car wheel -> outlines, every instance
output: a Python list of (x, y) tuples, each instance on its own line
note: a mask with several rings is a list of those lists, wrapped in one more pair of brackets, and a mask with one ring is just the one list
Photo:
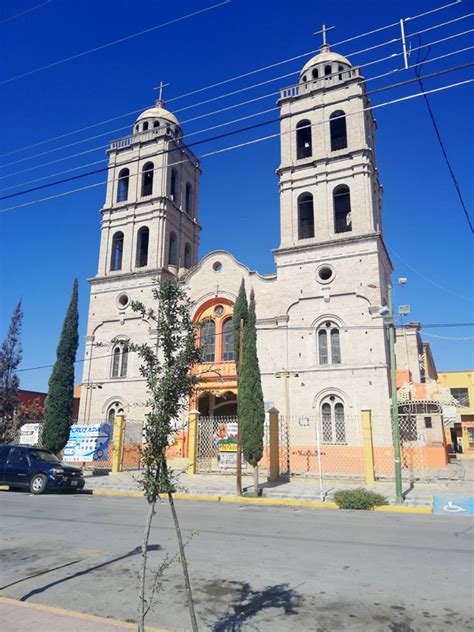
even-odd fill
[(31, 478), (30, 483), (30, 493), (37, 495), (42, 493), (45, 491), (47, 484), (47, 479), (45, 475), (41, 474), (36, 474)]

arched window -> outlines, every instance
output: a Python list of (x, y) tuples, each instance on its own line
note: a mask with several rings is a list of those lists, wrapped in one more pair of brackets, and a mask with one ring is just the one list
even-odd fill
[(177, 172), (175, 168), (172, 168), (171, 172), (170, 191), (170, 195), (172, 200), (176, 203), (177, 203)]
[(319, 75), (318, 70), (319, 69), (315, 68), (312, 71), (312, 77), (313, 79), (317, 79)]
[(152, 162), (149, 162), (144, 165), (142, 175), (142, 194), (141, 192), (142, 197), (152, 195), (153, 191), (153, 186), (154, 166)]
[(188, 243), (185, 244), (184, 253), (184, 267), (189, 269), (192, 265), (192, 254), (191, 245)]
[(113, 378), (126, 377), (128, 368), (128, 355), (129, 351), (127, 343), (120, 343), (115, 346), (113, 351), (112, 358), (111, 377)]
[(317, 335), (318, 355), (319, 365), (337, 364), (341, 364), (340, 332), (338, 326), (330, 321), (326, 321), (318, 328)]
[(345, 414), (344, 405), (340, 398), (334, 395), (330, 395), (324, 399), (321, 405), (321, 414), (322, 442), (326, 444), (346, 444)]
[(186, 183), (185, 198), (185, 209), (187, 213), (191, 216), (192, 216), (193, 212), (193, 206), (192, 185), (188, 182)]
[(298, 123), (296, 127), (297, 159), (307, 158), (312, 156), (312, 135), (311, 124), (309, 120), (303, 120)]
[(155, 128), (159, 127), (160, 123), (158, 120), (155, 120), (153, 123), (153, 128)]
[(331, 147), (331, 151), (343, 149), (347, 147), (347, 135), (346, 120), (345, 113), (341, 110), (333, 112), (330, 116), (330, 129)]
[(114, 234), (112, 241), (111, 263), (110, 267), (111, 271), (121, 270), (122, 266), (123, 250), (124, 240), (124, 236), (123, 232), (119, 231)]
[(128, 200), (129, 182), (129, 177), (130, 173), (128, 168), (123, 168), (119, 173), (118, 179), (117, 202), (122, 202)]
[(149, 127), (149, 126), (148, 122), (144, 122), (143, 125), (143, 131), (147, 131)]
[(302, 81), (305, 82), (307, 81), (307, 78), (305, 74), (302, 78)]
[(168, 265), (173, 266), (178, 266), (177, 245), (177, 240), (175, 232), (171, 232), (169, 238)]
[(335, 233), (352, 232), (351, 210), (350, 193), (349, 187), (345, 185), (340, 185), (334, 189), (333, 195), (334, 219)]
[(332, 69), (331, 65), (326, 65), (324, 69), (324, 72), (325, 76), (328, 76), (332, 74)]
[(313, 197), (310, 193), (302, 193), (298, 199), (298, 238), (301, 239), (313, 238), (315, 233), (314, 230), (314, 220)]
[(223, 326), (223, 339), (222, 343), (223, 353), (223, 361), (234, 361), (233, 336), (233, 325), (232, 318), (229, 318), (224, 321)]
[(201, 326), (201, 344), (203, 351), (203, 362), (214, 362), (215, 358), (215, 322), (211, 320), (206, 320)]
[(147, 266), (148, 260), (149, 234), (149, 227), (141, 227), (138, 232), (137, 237), (136, 262), (136, 267), (142, 267)]

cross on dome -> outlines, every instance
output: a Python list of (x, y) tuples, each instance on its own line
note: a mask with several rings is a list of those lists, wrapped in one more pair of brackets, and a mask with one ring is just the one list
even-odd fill
[(322, 28), (320, 31), (313, 33), (313, 35), (317, 35), (322, 34), (323, 38), (323, 42), (321, 48), (321, 52), (329, 52), (330, 48), (327, 42), (327, 32), (334, 29), (336, 27), (334, 26), (327, 27), (323, 22)]
[(155, 103), (157, 108), (164, 108), (165, 104), (164, 100), (163, 99), (163, 90), (164, 88), (169, 86), (171, 84), (169, 83), (164, 83), (161, 79), (159, 86), (155, 87), (154, 90), (159, 90), (159, 93), (158, 98)]

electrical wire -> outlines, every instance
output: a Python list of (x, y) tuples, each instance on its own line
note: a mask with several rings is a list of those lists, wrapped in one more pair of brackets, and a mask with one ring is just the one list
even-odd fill
[[(286, 333), (288, 331), (315, 331), (314, 327), (308, 326), (304, 327), (300, 326), (294, 327), (257, 327), (257, 333), (264, 331), (282, 331)], [(361, 325), (355, 326), (341, 326), (339, 331), (352, 331), (356, 330), (360, 331), (377, 330), (381, 331), (386, 329), (386, 325), (369, 325), (367, 326)], [(472, 323), (453, 323), (427, 324), (422, 326), (423, 332), (426, 328), (463, 327), (474, 327), (474, 322)], [(113, 353), (88, 358), (84, 358), (75, 361), (75, 364), (83, 363), (88, 361), (91, 362), (112, 357)], [(51, 364), (17, 369), (17, 372), (22, 372), (52, 368), (55, 363)], [(474, 338), (474, 337), (468, 337), (464, 338), (448, 338), (455, 340), (469, 340)], [(223, 331), (213, 334), (213, 338), (225, 335)], [(109, 346), (113, 343), (100, 343), (100, 347)], [(435, 337), (441, 337), (434, 334), (424, 333), (424, 335)], [(406, 328), (406, 326), (402, 326), (400, 329)]]
[[(247, 72), (188, 92), (166, 100), (168, 102), (173, 102), (226, 84), (273, 68), (280, 65), (294, 61), (315, 53), (320, 52), (318, 48), (284, 60), (265, 66)], [(2, 154), (0, 156), (3, 157), (33, 148), (43, 144), (85, 131), (94, 127), (109, 123), (124, 117), (132, 115), (142, 111), (149, 105), (142, 108), (119, 115), (54, 137)], [(335, 47), (376, 33), (390, 28), (399, 26), (399, 21), (368, 31), (332, 44)], [(455, 1), (405, 19), (405, 21), (414, 20), (424, 17), (431, 14), (454, 6), (461, 3), (464, 0), (455, 0)]]
[[(104, 136), (110, 136), (112, 133), (130, 129), (130, 125), (126, 125), (94, 136), (79, 140), (69, 144), (47, 150), (39, 154), (1, 165), (0, 168), (4, 168), (48, 154)], [(2, 179), (9, 178), (60, 162), (103, 149), (108, 148), (108, 145), (102, 145), (94, 148), (72, 154), (67, 155), (52, 161), (45, 162), (11, 173), (0, 176), (0, 180)], [(185, 124), (191, 122), (233, 109), (247, 105), (266, 98), (279, 95), (282, 90), (277, 90), (248, 100), (206, 113), (185, 120), (180, 124)], [(255, 87), (290, 76), (295, 73), (289, 73), (253, 86), (246, 87), (234, 92), (215, 98), (217, 99), (236, 94)], [(386, 57), (369, 62), (356, 68), (364, 68), (402, 55), (404, 53), (400, 52)], [(366, 81), (367, 82), (377, 78), (381, 78), (399, 70), (407, 70), (403, 67), (366, 80), (362, 76), (358, 82)], [(176, 110), (175, 114), (184, 110), (194, 106), (188, 106), (185, 108)], [(452, 36), (449, 39), (471, 32), (473, 30)], [(196, 107), (208, 102), (207, 100), (193, 105)], [(434, 45), (440, 42), (432, 42), (424, 46)], [(327, 76), (331, 77), (339, 74), (339, 71)], [(287, 87), (289, 89), (300, 84), (294, 84)], [(436, 59), (442, 58), (442, 55)]]
[[(37, 182), (42, 181), (68, 173), (107, 162), (107, 157), (96, 161), (83, 164), (58, 172), (6, 187), (0, 189), (0, 193), (6, 191)], [(254, 113), (186, 134), (186, 139), (196, 135), (210, 131), (265, 114), (279, 110), (277, 106)], [(436, 62), (442, 59), (474, 49), (474, 45), (465, 48), (456, 50), (437, 57), (432, 58), (422, 63), (424, 64)], [(408, 70), (403, 66), (375, 76), (360, 80), (366, 83), (395, 74), (395, 73)], [(77, 157), (86, 153), (90, 153), (96, 149), (71, 155), (70, 158)], [(44, 163), (40, 166), (45, 166), (49, 164), (55, 164), (59, 161), (52, 161), (49, 163)], [(183, 135), (177, 139), (182, 141), (185, 135)], [(372, 94), (377, 91), (371, 91), (366, 94)], [(101, 148), (108, 148), (110, 145), (105, 145)], [(410, 68), (414, 67), (413, 63)]]
[[(25, 190), (1, 196), (0, 200), (4, 200), (9, 199), (69, 182), (73, 181), (115, 169), (117, 165), (113, 164), (98, 168), (92, 171), (61, 179), (61, 180), (36, 186)], [(273, 119), (221, 134), (185, 145), (188, 148), (217, 140), (265, 126), (271, 124), (279, 122), (279, 116)], [(474, 65), (474, 62), (426, 75), (428, 76), (437, 76)], [(416, 78), (378, 89), (374, 92), (378, 92), (398, 87), (417, 81)], [(171, 148), (158, 152), (153, 156), (157, 157), (166, 154), (175, 152), (175, 148)], [(127, 161), (127, 165), (141, 161), (143, 157), (139, 157)], [(312, 125), (308, 125), (309, 128), (317, 125), (327, 124), (329, 120), (324, 120)], [(366, 110), (367, 108), (347, 114), (347, 116), (358, 114)], [(150, 171), (166, 168), (167, 167), (157, 167)], [(292, 129), (288, 132), (282, 132), (282, 135), (288, 133), (292, 133)], [(302, 111), (299, 115), (303, 115), (306, 111)], [(308, 111), (314, 111), (312, 106)], [(111, 182), (117, 180), (117, 178), (108, 181)]]
[[(0, 213), (2, 213), (47, 201), (60, 198), (78, 192), (107, 184), (107, 180), (64, 192), (5, 208), (0, 209)], [(255, 139), (217, 150), (212, 151), (195, 158), (200, 159), (227, 152), (268, 140), (277, 138), (288, 133), (294, 133), (290, 130), (287, 132), (280, 132)], [(417, 98), (423, 95), (423, 93), (418, 93), (365, 108), (361, 110), (349, 113), (345, 116), (350, 116), (361, 113), (365, 111), (372, 110)], [(427, 95), (440, 92), (474, 82), (474, 80), (470, 79), (427, 91)], [(189, 158), (184, 160), (175, 162), (174, 165), (183, 164), (189, 161)], [(150, 171), (156, 171), (169, 168), (166, 166), (157, 167)], [(319, 122), (307, 126), (308, 128), (325, 123)], [(108, 181), (108, 183), (119, 179), (117, 178)]]
[[(423, 81), (426, 77), (421, 77), (420, 75), (421, 67), (426, 60), (426, 58), (420, 62), (419, 52), (418, 53), (418, 60), (419, 64), (414, 68), (414, 72), (423, 93), (423, 97), (425, 101), (430, 118), (433, 125), (438, 143), (441, 149), (442, 154), (450, 176), (455, 188), (462, 208), (470, 230), (472, 235), (474, 232), (474, 226), (464, 200), (460, 186), (451, 163), (447, 154), (446, 148), (444, 143), (429, 100), (424, 88)], [(427, 58), (431, 49), (429, 47), (426, 56)], [(419, 41), (421, 44), (421, 38), (418, 34)], [(417, 47), (419, 51), (421, 47)]]
[(391, 254), (393, 254), (408, 267), (411, 271), (415, 272), (418, 276), (435, 287), (456, 297), (470, 302), (474, 302), (474, 298), (462, 295), (455, 292), (447, 288), (436, 282), (421, 272), (410, 264), (398, 253), (394, 250), (392, 246), (387, 246), (387, 248)]
[(193, 12), (154, 26), (107, 43), (87, 50), (51, 63), (0, 81), (1, 86), (14, 81), (57, 66), (107, 48), (157, 30), (180, 22), (230, 3), (232, 0), (223, 0), (222, 2)]
[(30, 13), (51, 3), (53, 1), (51, 0), (47, 0), (39, 4), (34, 6), (20, 12), (0, 21), (0, 25), (8, 22), (18, 18), (26, 14)]

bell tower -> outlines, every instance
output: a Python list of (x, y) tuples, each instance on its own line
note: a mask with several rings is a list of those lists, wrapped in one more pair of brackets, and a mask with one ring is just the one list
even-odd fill
[(322, 243), (347, 241), (358, 237), (382, 233), (381, 210), (381, 191), (375, 159), (375, 122), (371, 112), (363, 78), (359, 68), (352, 67), (348, 59), (332, 51), (327, 44), (323, 44), (320, 53), (309, 60), (301, 70), (298, 85), (282, 90), (279, 102), (281, 126), (281, 163), (278, 170), (281, 213), (281, 249), (315, 246)]
[(190, 268), (197, 263), (198, 254), (199, 230), (197, 215), (197, 200), (200, 172), (199, 161), (183, 141), (183, 134), (177, 118), (165, 108), (163, 100), (158, 100), (155, 106), (143, 112), (136, 121), (131, 135), (112, 142), (108, 150), (109, 160), (108, 180), (105, 204), (102, 209), (101, 236), (98, 276), (103, 277), (149, 271), (164, 271), (175, 273), (180, 269)]
[(108, 150), (109, 162), (105, 204), (101, 210), (101, 233), (98, 269), (96, 276), (90, 279), (90, 297), (79, 421), (86, 424), (112, 419), (120, 412), (144, 418), (147, 398), (146, 386), (140, 371), (140, 361), (136, 354), (129, 353), (130, 343), (157, 343), (154, 331), (131, 307), (133, 301), (141, 301), (148, 306), (152, 304), (152, 293), (155, 279), (180, 274), (198, 263), (199, 226), (198, 221), (198, 193), (201, 170), (198, 160), (184, 142), (179, 120), (165, 108), (161, 98), (153, 107), (140, 114), (133, 126), (131, 135), (112, 141)]

